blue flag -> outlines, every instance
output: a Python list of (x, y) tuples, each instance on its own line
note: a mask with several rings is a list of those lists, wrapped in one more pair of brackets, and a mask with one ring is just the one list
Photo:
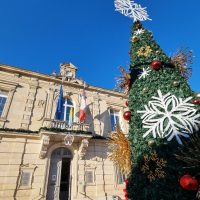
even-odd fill
[(62, 86), (61, 84), (60, 88), (58, 100), (55, 114), (55, 119), (59, 120), (63, 120), (64, 110), (64, 108), (63, 103), (64, 105), (63, 92)]

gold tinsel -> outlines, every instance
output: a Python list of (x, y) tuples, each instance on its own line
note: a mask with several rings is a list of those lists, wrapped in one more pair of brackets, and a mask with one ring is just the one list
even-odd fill
[(193, 52), (187, 48), (182, 48), (178, 50), (171, 58), (172, 64), (176, 67), (185, 78), (187, 80), (191, 77), (192, 73), (192, 68), (190, 67), (193, 62)]
[(149, 56), (149, 55), (152, 51), (151, 47), (149, 46), (145, 46), (147, 47), (142, 47), (137, 51), (137, 55), (140, 56), (145, 56), (145, 57)]
[(130, 87), (131, 78), (130, 74), (126, 72), (124, 68), (121, 66), (119, 67), (121, 74), (122, 75), (118, 78), (116, 78), (117, 82), (116, 86), (114, 87), (117, 89), (119, 89), (119, 91), (122, 91), (127, 95), (129, 91)]
[[(155, 178), (164, 178), (166, 175), (163, 169), (166, 165), (167, 161), (166, 161), (163, 159), (158, 158), (158, 156), (156, 152), (152, 152), (150, 156), (146, 155), (144, 155), (144, 164), (142, 165), (141, 172), (142, 170), (143, 174), (146, 174), (148, 179), (149, 179), (150, 183), (151, 182), (155, 180), (157, 179)], [(149, 165), (150, 161), (151, 163), (153, 162), (155, 163), (155, 167), (154, 171)]]
[(131, 42), (134, 43), (140, 40), (138, 37), (134, 36), (131, 38)]
[(108, 145), (111, 152), (109, 155), (109, 159), (113, 161), (119, 168), (123, 173), (127, 175), (130, 173), (131, 169), (131, 154), (130, 145), (128, 140), (122, 131), (118, 126), (117, 129), (116, 133), (113, 133), (108, 141)]

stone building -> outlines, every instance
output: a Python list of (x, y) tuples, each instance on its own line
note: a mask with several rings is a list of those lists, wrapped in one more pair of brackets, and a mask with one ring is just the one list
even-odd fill
[[(122, 115), (126, 108), (125, 103), (127, 100), (123, 94), (113, 91), (89, 85), (84, 85), (83, 81), (76, 78), (77, 68), (72, 64), (65, 63), (60, 65), (60, 74), (47, 75), (6, 65), (0, 65), (0, 199), (9, 200), (13, 199), (22, 200), (37, 200), (42, 199), (53, 200), (79, 200), (83, 199), (96, 200), (111, 200), (113, 195), (117, 195), (123, 198), (122, 190), (124, 187), (124, 176), (120, 171), (108, 158), (109, 151), (106, 139), (115, 129), (118, 122), (125, 134), (127, 133), (128, 125), (123, 119)], [(65, 101), (64, 108), (65, 112), (62, 120), (54, 120), (55, 112), (58, 100), (59, 93), (61, 82), (63, 89), (63, 93)], [(79, 123), (80, 95), (83, 89), (85, 88), (87, 107), (87, 117), (85, 123)], [(73, 123), (69, 127), (69, 109), (73, 111)]]

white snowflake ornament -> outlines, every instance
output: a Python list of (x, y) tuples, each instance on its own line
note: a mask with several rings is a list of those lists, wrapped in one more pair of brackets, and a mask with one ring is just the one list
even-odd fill
[(138, 36), (144, 33), (145, 31), (143, 29), (139, 29), (135, 31), (134, 30), (134, 35), (137, 36)]
[(135, 0), (115, 0), (114, 4), (115, 2), (116, 11), (118, 11), (124, 15), (131, 18), (135, 21), (139, 21), (152, 20), (149, 17), (149, 16), (146, 10), (146, 7), (142, 8), (140, 4), (137, 4), (133, 1)]
[(151, 71), (149, 67), (145, 68), (147, 69), (143, 68), (143, 73), (142, 71), (139, 75), (139, 79), (146, 78), (149, 74)]
[(178, 143), (182, 144), (180, 137), (181, 136), (188, 138), (190, 134), (194, 133), (194, 130), (198, 131), (198, 124), (200, 124), (200, 114), (197, 114), (197, 110), (195, 109), (195, 105), (189, 102), (192, 98), (191, 96), (184, 100), (168, 93), (166, 95), (162, 95), (161, 91), (158, 89), (158, 97), (153, 96), (151, 101), (149, 101), (148, 105), (144, 105), (145, 109), (144, 111), (136, 111), (143, 114), (141, 118), (143, 124), (143, 128), (148, 129), (143, 136), (145, 138), (151, 133), (155, 139), (157, 135), (161, 138), (167, 138), (168, 141), (171, 141), (175, 137)]

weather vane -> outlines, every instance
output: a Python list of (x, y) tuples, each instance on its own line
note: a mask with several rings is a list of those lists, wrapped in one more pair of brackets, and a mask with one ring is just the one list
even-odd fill
[(135, 0), (115, 0), (114, 4), (115, 2), (116, 11), (118, 11), (124, 15), (133, 19), (133, 21), (140, 21), (151, 20), (146, 10), (146, 7), (142, 8), (140, 4), (137, 4), (133, 1)]

